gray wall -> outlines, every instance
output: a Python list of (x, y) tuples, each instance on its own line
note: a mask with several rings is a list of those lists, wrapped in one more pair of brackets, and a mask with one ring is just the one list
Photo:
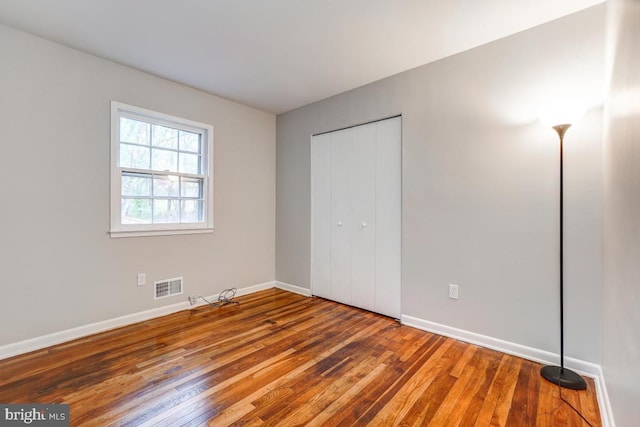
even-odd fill
[[(402, 314), (407, 315), (554, 352), (559, 352), (558, 311), (558, 135), (537, 122), (537, 106), (544, 98), (560, 94), (585, 95), (589, 102), (602, 96), (605, 6), (601, 5), (492, 43), (277, 116), (276, 280), (308, 288), (310, 259), (310, 135), (397, 114), (403, 115), (403, 273)], [(566, 159), (566, 230), (567, 355), (598, 363), (600, 359), (602, 311), (601, 227), (602, 183), (601, 171), (602, 107), (596, 107), (567, 134)], [(450, 282), (460, 285), (460, 300), (447, 299), (447, 286)]]
[(614, 0), (609, 2), (607, 60), (610, 71), (610, 91), (606, 108), (605, 163), (604, 256), (604, 306), (603, 351), (602, 364), (617, 427), (637, 426), (640, 419), (640, 225), (640, 73), (639, 43), (640, 39), (640, 2), (636, 0)]
[[(1, 314), (0, 345), (186, 300), (188, 294), (210, 295), (230, 286), (242, 287), (274, 280), (275, 274), (275, 116), (4, 27), (0, 27), (0, 109), (1, 125), (0, 212)], [(109, 190), (110, 99), (214, 125), (215, 231), (211, 234), (180, 236), (111, 239), (107, 233), (109, 226)], [(184, 275), (186, 295), (153, 301), (152, 281)], [(136, 287), (136, 273), (147, 273), (147, 286)]]

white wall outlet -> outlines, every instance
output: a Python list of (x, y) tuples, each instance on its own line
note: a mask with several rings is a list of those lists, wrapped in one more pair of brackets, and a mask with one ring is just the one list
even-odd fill
[(458, 299), (458, 294), (459, 296), (458, 289), (458, 285), (453, 284), (449, 284), (449, 298), (454, 299)]
[(144, 286), (146, 283), (146, 273), (139, 273), (137, 276), (137, 286)]
[(196, 304), (198, 299), (198, 296), (192, 296), (194, 295), (190, 296), (189, 296), (188, 300), (192, 306)]

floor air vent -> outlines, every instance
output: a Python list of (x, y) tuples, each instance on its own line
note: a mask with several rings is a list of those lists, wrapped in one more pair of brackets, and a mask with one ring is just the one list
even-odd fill
[(159, 281), (154, 282), (155, 295), (155, 299), (157, 299), (171, 296), (181, 294), (183, 293), (183, 280), (182, 276), (177, 278), (167, 279)]

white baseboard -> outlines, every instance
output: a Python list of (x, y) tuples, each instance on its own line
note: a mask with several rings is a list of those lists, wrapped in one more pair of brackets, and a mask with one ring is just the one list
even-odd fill
[[(54, 345), (113, 329), (135, 323), (170, 314), (180, 311), (200, 306), (207, 303), (201, 299), (192, 307), (185, 297), (185, 301), (119, 317), (85, 325), (70, 329), (41, 336), (2, 346), (0, 346), (0, 360), (21, 354), (42, 349)], [(277, 282), (271, 281), (256, 285), (237, 289), (237, 296), (244, 295), (275, 287)], [(218, 294), (205, 297), (208, 301), (214, 301), (218, 299)]]
[[(276, 286), (274, 281), (270, 281), (259, 284), (238, 289), (235, 296), (240, 296), (249, 294), (253, 293), (272, 288)], [(214, 295), (214, 299), (218, 299), (218, 295)]]
[(599, 365), (598, 369), (600, 374), (594, 379), (599, 406), (600, 411), (602, 420), (603, 427), (615, 427), (615, 422), (613, 414), (613, 410), (609, 398), (603, 371)]
[[(547, 365), (558, 365), (561, 359), (558, 354), (487, 336), (406, 315), (401, 315), (402, 324), (487, 348)], [(612, 413), (601, 366), (593, 363), (565, 356), (565, 366), (583, 375), (593, 378), (596, 388), (596, 392), (602, 420), (603, 427), (615, 427)]]
[(311, 295), (311, 290), (307, 288), (305, 288), (290, 284), (284, 282), (276, 281), (274, 286), (280, 289), (299, 294), (305, 296), (310, 297)]

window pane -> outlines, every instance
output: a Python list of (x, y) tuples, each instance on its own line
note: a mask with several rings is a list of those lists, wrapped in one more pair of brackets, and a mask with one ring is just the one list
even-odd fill
[(200, 135), (198, 134), (184, 131), (180, 131), (180, 142), (179, 149), (182, 151), (188, 151), (198, 153), (200, 153)]
[(144, 145), (149, 145), (149, 133), (150, 125), (147, 123), (122, 117), (120, 119), (120, 141)]
[(180, 156), (180, 172), (185, 173), (196, 174), (200, 174), (200, 157), (199, 155), (183, 153), (181, 151)]
[(148, 199), (127, 199), (123, 198), (121, 205), (121, 224), (147, 224), (151, 223), (151, 201)]
[(153, 204), (153, 223), (180, 223), (179, 200), (160, 199), (154, 199)]
[(152, 149), (152, 164), (151, 169), (155, 170), (164, 171), (177, 172), (177, 152), (169, 151), (161, 149)]
[(154, 176), (153, 183), (153, 191), (154, 197), (179, 197), (179, 182), (177, 176)]
[(202, 198), (202, 191), (203, 181), (202, 179), (198, 179), (182, 177), (181, 180), (181, 196), (183, 197)]
[(158, 125), (152, 125), (152, 145), (165, 148), (178, 149), (178, 130)]
[(149, 148), (125, 144), (120, 144), (120, 167), (126, 168), (149, 169), (150, 161), (150, 157)]
[(181, 222), (186, 223), (203, 222), (203, 200), (182, 200), (182, 209)]
[(122, 195), (127, 196), (135, 196), (150, 197), (150, 177), (132, 174), (123, 174), (122, 179)]

